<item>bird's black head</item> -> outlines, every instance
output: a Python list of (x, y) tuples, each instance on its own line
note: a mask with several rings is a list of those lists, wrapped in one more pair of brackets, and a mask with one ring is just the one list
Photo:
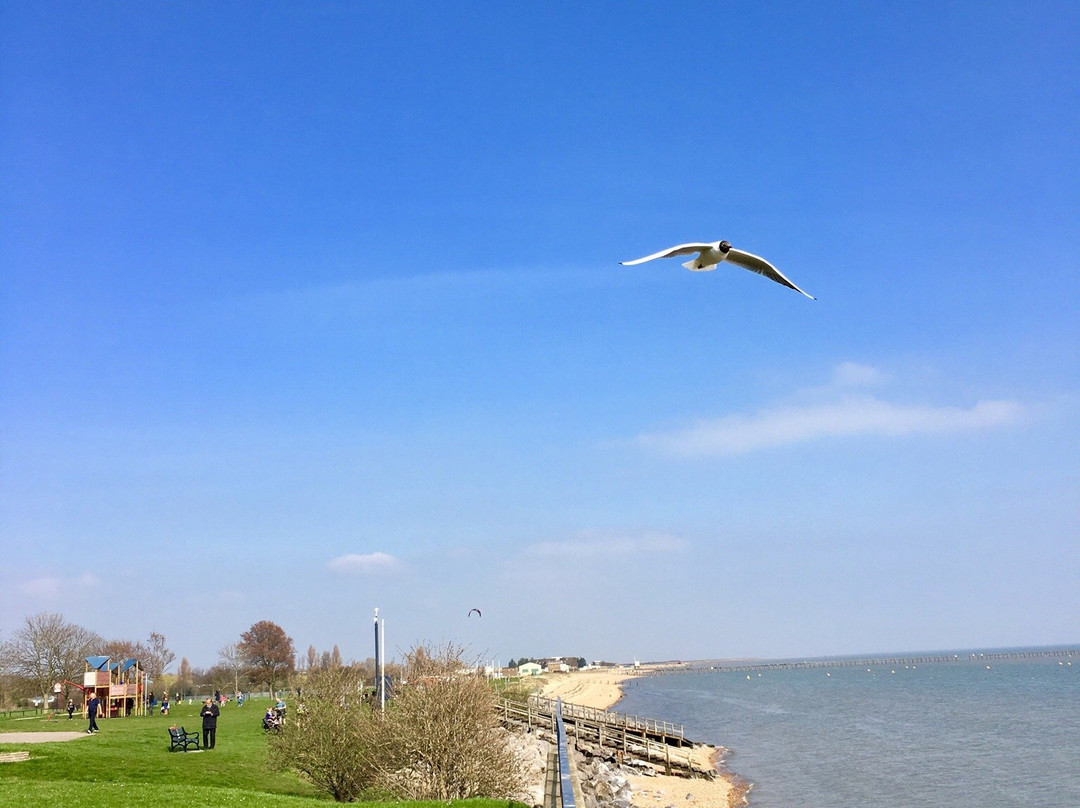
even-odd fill
[(718, 248), (721, 252), (725, 254), (729, 251), (731, 247), (730, 243), (725, 240), (719, 242)]

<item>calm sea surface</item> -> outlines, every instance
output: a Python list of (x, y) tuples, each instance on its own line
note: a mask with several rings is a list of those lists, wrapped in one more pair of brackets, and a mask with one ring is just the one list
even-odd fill
[(1004, 660), (883, 666), (754, 672), (702, 672), (638, 679), (627, 683), (626, 694), (615, 710), (685, 724), (687, 737), (729, 748), (727, 768), (753, 783), (750, 808), (902, 808), (908, 806), (945, 806), (949, 808), (1080, 807), (1080, 655), (1070, 659)]

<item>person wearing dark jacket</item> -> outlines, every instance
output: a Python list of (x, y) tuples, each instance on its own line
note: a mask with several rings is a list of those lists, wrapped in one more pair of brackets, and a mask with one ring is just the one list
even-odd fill
[(87, 706), (87, 710), (89, 721), (89, 726), (87, 730), (87, 734), (92, 734), (98, 732), (97, 718), (100, 702), (96, 694), (92, 694)]
[(220, 713), (218, 705), (209, 698), (205, 700), (204, 705), (200, 713), (202, 717), (203, 739), (203, 749), (214, 749), (216, 741), (216, 730), (217, 720)]

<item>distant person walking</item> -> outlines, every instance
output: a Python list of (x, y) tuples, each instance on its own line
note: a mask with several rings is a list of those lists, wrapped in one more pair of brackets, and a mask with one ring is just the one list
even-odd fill
[(211, 699), (207, 697), (201, 710), (203, 733), (203, 749), (214, 749), (216, 742), (216, 732), (217, 720), (220, 713), (218, 705)]
[(89, 725), (87, 730), (87, 734), (92, 734), (97, 733), (99, 729), (96, 720), (98, 713), (100, 702), (96, 694), (93, 694), (87, 705), (87, 709), (89, 721)]
[(68, 699), (67, 712), (69, 717), (69, 721), (73, 719), (73, 715), (75, 708), (74, 700)]

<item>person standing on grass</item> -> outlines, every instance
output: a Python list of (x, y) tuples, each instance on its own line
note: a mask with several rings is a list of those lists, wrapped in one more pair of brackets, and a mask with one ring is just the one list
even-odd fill
[(97, 695), (93, 693), (87, 705), (89, 724), (86, 734), (93, 734), (98, 732), (98, 726), (96, 720), (100, 703)]
[(218, 705), (211, 699), (207, 698), (201, 711), (203, 732), (203, 749), (214, 749), (216, 742), (216, 730), (217, 720), (220, 713)]

